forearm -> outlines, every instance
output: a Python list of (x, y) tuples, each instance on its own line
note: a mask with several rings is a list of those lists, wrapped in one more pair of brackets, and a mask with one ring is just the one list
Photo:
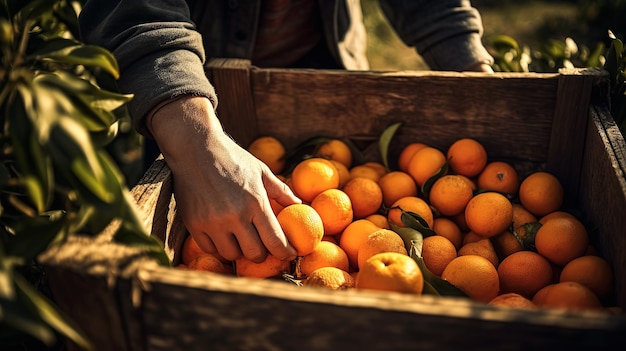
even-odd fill
[(409, 1), (389, 0), (380, 0), (381, 9), (400, 37), (407, 45), (413, 46), (431, 68), (437, 70), (452, 70), (461, 71), (482, 63), (492, 63), (493, 59), (481, 43), (483, 28), (479, 12), (466, 0), (413, 0)]
[(195, 31), (190, 19), (185, 1), (105, 0), (89, 0), (80, 14), (79, 22), (83, 39), (87, 43), (102, 46), (113, 52), (120, 66), (121, 75), (118, 84), (121, 92), (134, 94), (134, 98), (128, 106), (136, 128), (146, 135), (145, 116), (159, 103), (184, 95), (205, 96), (215, 103), (216, 99), (214, 90), (205, 75), (203, 67), (204, 55), (201, 35)]

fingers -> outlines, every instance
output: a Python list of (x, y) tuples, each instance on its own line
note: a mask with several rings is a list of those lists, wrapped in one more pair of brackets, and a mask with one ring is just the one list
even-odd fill
[(302, 202), (292, 191), (285, 183), (272, 174), (263, 176), (263, 183), (267, 193), (268, 198), (273, 199), (283, 206), (287, 206), (296, 203), (300, 203)]
[(218, 251), (215, 245), (209, 236), (202, 232), (190, 232), (190, 234), (194, 239), (198, 245), (204, 252), (211, 253), (217, 253)]
[[(263, 213), (254, 218), (253, 219), (253, 223), (260, 239), (269, 252), (277, 258), (283, 260), (292, 260), (296, 258), (297, 254), (295, 249), (288, 241), (275, 216), (270, 211), (270, 214)], [(267, 205), (269, 208), (269, 200)]]

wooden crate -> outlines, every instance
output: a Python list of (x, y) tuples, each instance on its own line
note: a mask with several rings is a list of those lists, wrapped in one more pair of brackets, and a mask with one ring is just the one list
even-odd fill
[[(338, 350), (343, 349), (398, 350), (492, 349), (501, 350), (607, 349), (626, 343), (626, 318), (622, 315), (556, 311), (504, 309), (462, 299), (349, 290), (339, 292), (299, 287), (278, 281), (228, 277), (214, 274), (159, 267), (136, 251), (111, 242), (107, 232), (94, 239), (77, 237), (41, 255), (56, 302), (81, 326), (102, 350)], [(475, 137), (485, 145), (491, 159), (509, 160), (526, 173), (541, 168), (557, 174), (567, 191), (566, 205), (580, 210), (600, 253), (614, 264), (616, 304), (626, 308), (626, 214), (625, 143), (607, 109), (607, 76), (599, 70), (568, 70), (555, 74), (486, 74), (435, 72), (353, 72), (253, 68), (243, 60), (213, 60), (206, 71), (216, 86), (220, 102), (218, 113), (227, 131), (244, 146), (258, 135), (276, 135), (290, 148), (309, 137), (321, 135), (342, 137), (358, 148), (357, 161), (378, 159), (376, 140), (383, 129), (394, 122), (402, 122), (392, 154), (411, 141), (423, 141), (444, 149), (459, 137)], [(151, 234), (161, 238), (173, 262), (177, 264), (183, 239), (188, 235), (176, 213), (171, 174), (163, 159), (157, 159), (137, 186), (131, 189)]]

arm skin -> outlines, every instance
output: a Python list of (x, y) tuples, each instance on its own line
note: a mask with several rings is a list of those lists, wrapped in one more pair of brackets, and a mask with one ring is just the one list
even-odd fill
[(274, 199), (283, 206), (301, 202), (282, 181), (272, 174), (268, 167), (234, 142), (223, 130), (214, 110), (216, 102), (215, 94), (203, 71), (204, 55), (201, 38), (188, 19), (188, 11), (184, 1), (152, 1), (139, 0), (119, 1), (108, 0), (88, 1), (81, 14), (81, 29), (85, 42), (103, 46), (112, 51), (120, 64), (121, 76), (119, 83), (120, 91), (136, 93), (129, 107), (137, 130), (155, 139), (173, 173), (175, 195), (185, 226), (204, 251), (215, 252), (230, 260), (244, 256), (256, 262), (262, 261), (269, 253), (280, 259), (290, 260), (296, 257), (296, 251), (288, 242), (271, 208), (269, 198)]

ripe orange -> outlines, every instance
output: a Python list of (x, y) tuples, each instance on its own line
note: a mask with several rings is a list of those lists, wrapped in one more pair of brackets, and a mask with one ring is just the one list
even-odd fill
[(381, 177), (380, 171), (372, 167), (361, 164), (353, 167), (349, 169), (350, 180), (356, 178), (367, 178), (377, 182)]
[(504, 293), (497, 296), (488, 303), (490, 305), (507, 307), (520, 308), (536, 308), (537, 306), (529, 299), (519, 294), (515, 293)]
[(511, 254), (520, 251), (524, 249), (522, 243), (516, 238), (514, 234), (507, 230), (495, 236), (490, 238), (500, 261)]
[(462, 244), (465, 245), (469, 243), (475, 242), (485, 239), (485, 237), (477, 234), (472, 231), (469, 231), (463, 236), (463, 240)]
[(405, 227), (401, 219), (402, 210), (415, 213), (421, 216), (426, 222), (430, 228), (432, 228), (434, 219), (433, 213), (428, 203), (421, 198), (416, 196), (408, 196), (399, 199), (391, 205), (387, 214), (389, 221), (399, 226)]
[(444, 217), (438, 217), (433, 220), (433, 231), (439, 235), (445, 237), (452, 242), (457, 250), (461, 247), (463, 240), (463, 234), (458, 226), (455, 222), (448, 218)]
[(411, 143), (405, 146), (401, 151), (398, 157), (398, 167), (400, 171), (408, 172), (408, 166), (412, 157), (413, 157), (416, 152), (422, 148), (428, 146), (424, 143), (414, 142), (416, 143)]
[(350, 180), (342, 189), (349, 197), (352, 204), (353, 214), (355, 219), (360, 219), (377, 212), (381, 207), (383, 199), (383, 194), (378, 182), (368, 178), (358, 177)]
[(324, 233), (324, 226), (320, 215), (310, 205), (302, 204), (293, 204), (286, 207), (277, 215), (277, 219), (282, 228), (287, 239), (296, 250), (298, 256), (304, 256), (312, 252), (316, 246), (320, 243)]
[(364, 242), (359, 246), (357, 254), (357, 266), (360, 270), (366, 260), (378, 253), (387, 252), (395, 252), (408, 255), (404, 242), (400, 236), (395, 232), (391, 230), (381, 228), (369, 234)]
[(335, 160), (330, 160), (330, 162), (334, 165), (337, 170), (339, 178), (339, 183), (338, 188), (342, 188), (348, 181), (350, 179), (350, 175), (349, 168), (340, 162)]
[(404, 254), (393, 252), (383, 252), (370, 257), (361, 267), (357, 276), (355, 287), (358, 289), (364, 289), (388, 291), (403, 293), (422, 294), (424, 283), (424, 277), (417, 263), (411, 258)]
[(311, 253), (305, 256), (301, 257), (298, 264), (300, 265), (300, 272), (306, 276), (310, 274), (315, 270), (322, 267), (335, 267), (345, 271), (349, 271), (349, 262), (348, 257), (344, 250), (336, 244), (329, 241), (321, 241)]
[(334, 235), (339, 233), (353, 221), (353, 214), (352, 203), (349, 196), (341, 190), (337, 189), (328, 189), (316, 196), (313, 200), (310, 205), (321, 217), (324, 228), (324, 235)]
[(368, 161), (362, 164), (362, 165), (366, 167), (369, 167), (373, 169), (378, 173), (379, 177), (381, 177), (387, 173), (387, 169), (386, 168), (382, 163), (374, 161)]
[(447, 266), (442, 273), (441, 278), (448, 281), (464, 292), (473, 300), (487, 303), (498, 295), (499, 289), (499, 279), (497, 271), (493, 264), (483, 257), (476, 255), (459, 256), (451, 261)]
[(304, 286), (328, 288), (334, 290), (340, 290), (354, 288), (354, 278), (348, 272), (335, 267), (321, 267), (309, 274), (303, 282)]
[(408, 196), (417, 196), (418, 192), (417, 186), (414, 180), (409, 174), (402, 171), (392, 171), (382, 176), (378, 181), (378, 182), (383, 194), (383, 204), (389, 208), (394, 202), (403, 197)]
[(282, 143), (276, 138), (272, 136), (260, 136), (252, 141), (247, 150), (253, 155), (267, 165), (273, 173), (277, 174), (283, 171), (285, 164), (285, 149)]
[(339, 184), (339, 175), (337, 170), (333, 163), (323, 158), (316, 157), (303, 160), (296, 165), (293, 170), (291, 176), (293, 189), (297, 196), (301, 198), (305, 202), (309, 203), (322, 191), (334, 188), (338, 188)]
[(243, 256), (235, 260), (235, 269), (236, 275), (240, 277), (262, 278), (268, 278), (280, 276), (283, 273), (290, 273), (291, 269), (291, 261), (280, 260), (271, 254), (268, 254), (265, 260), (259, 263), (256, 263), (248, 259)]
[(351, 267), (356, 268), (358, 267), (358, 252), (359, 248), (366, 240), (368, 235), (380, 229), (378, 226), (368, 220), (363, 219), (359, 219), (348, 225), (341, 234), (339, 240), (339, 246), (347, 253)]
[(446, 156), (441, 150), (428, 146), (417, 151), (411, 159), (407, 171), (415, 181), (418, 187), (420, 187), (431, 177), (437, 173), (446, 162)]
[(534, 172), (525, 178), (520, 185), (519, 192), (519, 198), (522, 205), (532, 213), (537, 216), (543, 216), (551, 212), (558, 210), (562, 206), (564, 198), (564, 189), (558, 178), (547, 172)]
[(389, 225), (387, 217), (381, 214), (376, 213), (363, 218), (370, 221), (376, 225), (381, 228), (390, 229), (390, 225)]
[(212, 254), (206, 253), (202, 253), (194, 258), (187, 266), (187, 268), (199, 271), (205, 271), (228, 275), (233, 275), (233, 270), (231, 265), (226, 264), (220, 260), (220, 258)]
[(468, 203), (465, 212), (465, 217), (468, 227), (477, 234), (487, 237), (491, 237), (501, 233), (511, 225), (513, 216), (513, 210), (511, 202), (502, 194), (495, 192), (485, 192), (475, 195)]
[(440, 235), (433, 235), (423, 239), (422, 256), (424, 263), (430, 272), (440, 277), (445, 268), (453, 259), (457, 257), (457, 251), (453, 243), (446, 238)]
[(557, 265), (563, 266), (572, 260), (585, 254), (589, 243), (589, 237), (585, 226), (578, 220), (574, 218), (558, 217), (560, 218), (553, 218), (548, 220), (537, 230), (535, 238), (535, 246), (538, 253), (545, 257), (553, 263)]
[(352, 162), (352, 152), (349, 146), (345, 142), (340, 139), (332, 139), (318, 146), (318, 147), (314, 153), (314, 156), (328, 159), (338, 161), (350, 169)]
[(482, 238), (482, 239), (466, 243), (458, 250), (458, 256), (471, 255), (477, 255), (486, 258), (489, 262), (493, 264), (496, 269), (499, 265), (499, 258), (492, 243), (490, 239)]
[(188, 235), (184, 240), (181, 252), (181, 262), (186, 265), (187, 265), (197, 257), (200, 255), (205, 253), (198, 245), (192, 235)]
[(461, 138), (452, 143), (448, 149), (447, 154), (447, 158), (450, 160), (449, 165), (452, 172), (466, 176), (470, 178), (477, 176), (484, 168), (487, 163), (487, 152), (481, 143), (474, 139), (470, 138)]
[(464, 211), (469, 201), (473, 196), (473, 192), (467, 180), (457, 175), (444, 175), (433, 183), (429, 193), (430, 204), (443, 216), (454, 216)]
[(568, 212), (562, 210), (558, 210), (549, 213), (543, 216), (539, 219), (539, 223), (543, 224), (544, 223), (548, 220), (552, 218), (559, 217), (576, 218), (574, 215)]
[(587, 287), (577, 282), (561, 282), (559, 283), (551, 284), (543, 288), (536, 293), (532, 300), (537, 306), (570, 310), (597, 310), (602, 309), (602, 305), (597, 296)]
[(560, 274), (559, 282), (572, 281), (580, 283), (591, 289), (600, 299), (604, 299), (610, 296), (613, 290), (614, 283), (613, 272), (611, 265), (606, 259), (598, 256), (582, 256), (572, 260), (564, 266)]
[(537, 218), (529, 211), (520, 204), (517, 203), (513, 203), (513, 216), (512, 220), (513, 228), (517, 229), (518, 227), (527, 223), (537, 222)]
[(501, 262), (498, 268), (498, 273), (500, 281), (500, 289), (501, 293), (517, 293), (531, 300), (536, 293), (544, 287), (552, 283), (553, 275), (553, 271), (549, 261), (535, 252), (531, 251), (519, 251), (508, 256)]
[(488, 163), (478, 176), (477, 181), (477, 185), (479, 189), (484, 190), (494, 191), (506, 194), (515, 195), (518, 193), (519, 185), (519, 176), (517, 170), (509, 163), (501, 161), (495, 161)]

